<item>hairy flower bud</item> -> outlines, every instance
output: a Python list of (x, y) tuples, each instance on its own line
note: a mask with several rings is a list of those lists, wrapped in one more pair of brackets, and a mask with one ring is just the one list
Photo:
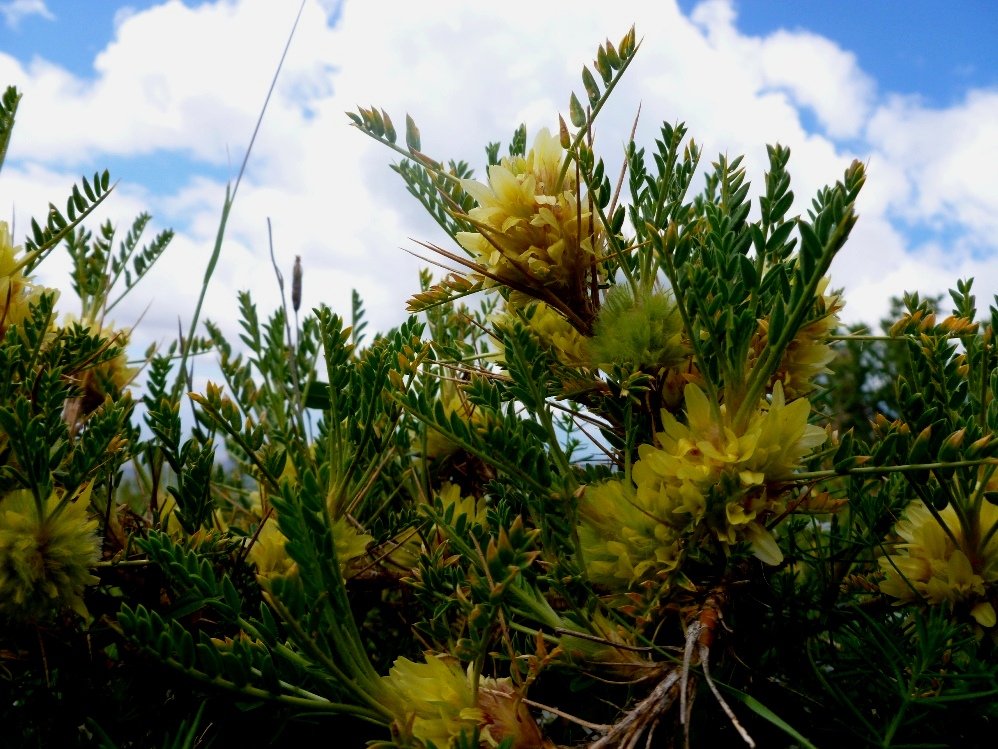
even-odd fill
[(43, 622), (69, 608), (86, 618), (88, 614), (82, 598), (84, 587), (99, 582), (89, 571), (100, 555), (95, 531), (98, 521), (88, 519), (89, 489), (82, 497), (67, 503), (59, 512), (60, 497), (55, 493), (39, 506), (29, 490), (18, 490), (0, 500), (0, 616), (17, 622)]
[(301, 304), (302, 286), (302, 276), (303, 272), (300, 256), (296, 256), (292, 277), (292, 289), (291, 294), (293, 310), (297, 313), (300, 309)]

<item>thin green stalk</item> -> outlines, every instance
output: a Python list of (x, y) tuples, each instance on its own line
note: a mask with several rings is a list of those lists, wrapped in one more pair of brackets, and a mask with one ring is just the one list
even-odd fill
[[(568, 152), (576, 151), (589, 131), (590, 128), (615, 87), (633, 60), (642, 42), (638, 42), (631, 54), (623, 63), (610, 82), (588, 116), (585, 125), (581, 127), (569, 147)], [(556, 194), (561, 192), (563, 184), (570, 162), (570, 157), (567, 153), (559, 173), (555, 190)]]
[(22, 95), (19, 93), (14, 99), (7, 115), (4, 119), (2, 131), (0, 129), (0, 168), (1, 170), (5, 160), (18, 106)]
[(293, 388), (294, 404), (294, 410), (301, 440), (307, 439), (304, 420), (304, 409), (296, 362), (297, 348), (293, 339), (290, 326), (290, 318), (284, 286), (284, 280), (275, 258), (273, 240), (271, 220), (267, 217), (268, 240), (270, 256), (277, 280), (281, 296), (281, 303), (284, 314), (285, 328), (288, 350), (288, 360)]
[(899, 472), (912, 472), (922, 470), (969, 467), (983, 465), (998, 465), (998, 458), (982, 458), (980, 459), (957, 461), (946, 463), (911, 464), (887, 466), (865, 466), (838, 470), (832, 469), (817, 471), (796, 473), (788, 477), (785, 481), (798, 483), (830, 478), (857, 475), (878, 475)]
[(354, 126), (364, 134), (408, 159), (414, 159), (429, 172), (452, 182), (460, 186), (461, 180), (443, 169), (443, 164), (435, 161), (431, 159), (415, 149), (406, 149), (399, 146), (354, 123)]
[(212, 275), (219, 259), (227, 221), (264, 116), (302, 13), (306, 0), (302, 0), (297, 15), (258, 118), (237, 177), (233, 186), (226, 185), (226, 193), (221, 216), (211, 257), (207, 266), (195, 310), (191, 321), (187, 338), (181, 342), (182, 351), (181, 362), (173, 392), (174, 400), (178, 399), (182, 387), (188, 375), (186, 366), (197, 328), (202, 307)]
[(324, 712), (350, 715), (384, 727), (389, 726), (393, 715), (384, 716), (373, 710), (350, 704), (331, 702), (323, 698), (317, 699), (274, 694), (269, 691), (246, 685), (241, 687), (220, 677), (211, 677), (197, 670), (184, 668), (180, 663), (170, 659), (160, 660), (155, 649), (143, 645), (142, 650), (147, 654), (152, 656), (169, 667), (201, 683), (256, 699), (278, 702), (296, 708), (313, 712)]
[(979, 550), (983, 553), (986, 549), (990, 541), (998, 529), (998, 520), (996, 520), (984, 535), (979, 545)]
[(684, 328), (687, 332), (692, 352), (698, 367), (703, 376), (703, 381), (713, 417), (718, 425), (723, 422), (720, 411), (716, 386), (710, 376), (697, 334), (693, 327), (689, 312), (679, 288), (677, 275), (672, 255), (674, 248), (668, 247), (668, 238), (663, 238), (663, 251), (662, 255), (665, 262), (665, 270), (677, 304)]
[(940, 487), (945, 494), (948, 502), (952, 507), (957, 516), (963, 532), (965, 539), (971, 539), (975, 537), (976, 533), (973, 526), (975, 525), (973, 516), (967, 512), (968, 508), (964, 507), (962, 492), (959, 497), (951, 490), (950, 482), (940, 475), (939, 470), (933, 469), (932, 473)]
[(938, 510), (935, 508), (930, 499), (919, 484), (913, 480), (909, 474), (905, 472), (904, 476), (906, 480), (923, 504), (953, 543), (955, 547), (959, 548), (960, 544), (946, 522), (942, 518)]
[(559, 645), (561, 642), (559, 638), (539, 630), (533, 629), (524, 625), (512, 621), (508, 623), (509, 628), (535, 638), (539, 635), (547, 642), (554, 645)]
[[(615, 255), (623, 256), (625, 250), (620, 245), (617, 238), (610, 230), (611, 225), (607, 218), (603, 209), (597, 201), (592, 201), (593, 187), (590, 176), (581, 166), (581, 162), (577, 153), (569, 153), (570, 157), (576, 161), (578, 172), (585, 184), (593, 208), (597, 212), (599, 219), (605, 230), (607, 238)], [(619, 267), (624, 274), (631, 288), (633, 294), (637, 297), (639, 292), (637, 283), (626, 263), (620, 263)], [(579, 221), (578, 231), (581, 253), (581, 221)]]
[(346, 689), (361, 701), (370, 705), (376, 711), (390, 720), (394, 717), (390, 710), (372, 695), (367, 693), (357, 682), (355, 678), (348, 677), (338, 666), (301, 627), (298, 622), (283, 605), (278, 599), (268, 593), (264, 593), (264, 597), (267, 602), (294, 633), (297, 641)]
[(503, 460), (495, 454), (487, 452), (453, 434), (444, 426), (438, 425), (416, 410), (412, 408), (398, 395), (393, 393), (392, 396), (401, 407), (412, 416), (432, 428), (442, 433), (451, 441), (469, 453), (511, 475), (515, 476), (540, 494), (546, 494), (551, 490), (539, 482), (532, 476), (513, 463)]

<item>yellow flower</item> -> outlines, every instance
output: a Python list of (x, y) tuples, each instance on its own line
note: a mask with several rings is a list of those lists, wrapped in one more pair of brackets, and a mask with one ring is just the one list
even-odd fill
[(673, 502), (658, 493), (645, 492), (639, 495), (629, 481), (611, 480), (601, 484), (587, 486), (579, 508), (580, 525), (579, 536), (588, 573), (593, 582), (616, 591), (623, 591), (643, 581), (652, 580), (667, 583), (670, 575), (680, 563), (679, 531), (673, 523)]
[(824, 441), (825, 431), (807, 423), (811, 405), (805, 398), (786, 404), (781, 384), (777, 381), (770, 402), (762, 405), (752, 416), (745, 428), (736, 432), (723, 405), (718, 409), (722, 421), (716, 420), (706, 396), (697, 386), (690, 384), (685, 387), (687, 425), (680, 424), (667, 410), (662, 412), (663, 432), (658, 435), (659, 446), (641, 445), (638, 449), (640, 459), (632, 469), (638, 500), (643, 506), (655, 505), (673, 513), (688, 516), (693, 526), (705, 521), (725, 549), (740, 541), (747, 541), (758, 558), (769, 564), (779, 564), (783, 555), (765, 524), (765, 519), (783, 507), (778, 494), (770, 496), (771, 486), (790, 476), (803, 458)]
[(461, 497), (461, 487), (446, 481), (437, 492), (446, 514), (449, 507), (454, 506), (455, 508), (452, 522), (456, 522), (457, 518), (462, 515), (467, 516), (469, 522), (485, 525), (487, 521), (487, 504), (484, 498), (477, 499), (473, 496)]
[[(431, 552), (447, 539), (442, 530), (435, 525), (424, 534), (418, 534), (412, 529), (403, 530), (399, 535), (373, 550), (370, 556), (383, 558), (383, 563), (397, 570), (410, 571), (417, 567), (421, 551)], [(442, 504), (445, 517), (450, 507), (454, 507), (450, 525), (456, 525), (459, 517), (463, 516), (467, 518), (466, 522), (487, 525), (487, 504), (484, 498), (477, 499), (473, 496), (462, 497), (460, 486), (445, 481), (436, 494)], [(421, 544), (424, 537), (429, 549)], [(426, 516), (421, 505), (420, 514)]]
[(365, 555), (368, 545), (375, 539), (370, 535), (362, 532), (348, 520), (346, 516), (342, 516), (333, 523), (332, 529), (336, 554), (339, 564), (341, 574), (345, 577), (351, 576), (350, 566), (353, 561)]
[(471, 670), (465, 673), (456, 659), (443, 655), (427, 655), (425, 663), (415, 663), (403, 657), (398, 658), (383, 681), (389, 692), (392, 708), (396, 715), (395, 727), (404, 739), (415, 739), (422, 748), (431, 742), (439, 749), (449, 749), (462, 732), (468, 737), (478, 727), (481, 747), (494, 747), (507, 738), (513, 737), (513, 749), (538, 749), (545, 746), (540, 731), (525, 705), (518, 701), (508, 681), (481, 677), (477, 696), (471, 681)]
[(534, 304), (533, 314), (528, 313), (527, 321), (530, 328), (535, 332), (542, 343), (554, 349), (559, 360), (568, 367), (588, 367), (588, 358), (585, 352), (586, 338), (562, 316), (545, 303)]
[[(80, 384), (84, 392), (82, 406), (83, 414), (90, 414), (102, 404), (107, 396), (118, 399), (137, 376), (140, 368), (128, 366), (127, 346), (130, 340), (130, 329), (126, 328), (115, 330), (113, 323), (104, 323), (101, 327), (89, 319), (82, 322), (82, 328), (92, 332), (96, 330), (102, 338), (106, 339), (110, 345), (119, 349), (118, 353), (113, 359), (104, 362), (84, 372)], [(67, 325), (72, 322), (73, 317), (67, 314)]]
[(39, 285), (35, 285), (30, 277), (25, 276), (18, 266), (19, 261), (16, 257), (21, 248), (13, 246), (8, 224), (0, 220), (0, 340), (4, 337), (9, 326), (21, 323), (29, 314), (31, 304), (36, 304), (43, 293), (50, 291)]
[[(955, 509), (951, 505), (938, 512), (950, 533), (946, 532), (922, 501), (913, 501), (906, 510), (905, 519), (896, 523), (895, 530), (904, 542), (898, 546), (899, 553), (879, 558), (879, 563), (886, 578), (879, 583), (882, 592), (898, 599), (897, 605), (922, 599), (934, 606), (946, 601), (950, 604), (967, 604), (971, 615), (982, 627), (993, 627), (997, 618), (992, 604), (994, 583), (998, 580), (998, 536), (992, 536), (982, 549), (980, 543), (965, 537)], [(988, 530), (998, 521), (998, 507), (985, 502), (980, 509), (976, 526)]]
[[(813, 381), (817, 375), (832, 372), (827, 367), (835, 357), (835, 353), (828, 343), (828, 338), (839, 324), (838, 312), (845, 306), (841, 296), (833, 293), (824, 294), (831, 279), (824, 277), (819, 284), (812, 320), (802, 325), (784, 352), (781, 362), (769, 385), (771, 390), (777, 381), (782, 384), (786, 397), (793, 399), (807, 394), (814, 388)], [(768, 341), (768, 320), (762, 320), (751, 345), (750, 364), (756, 359)]]
[(264, 578), (270, 578), (293, 575), (297, 573), (297, 564), (288, 555), (285, 548), (287, 539), (279, 529), (275, 518), (270, 518), (263, 526), (250, 549), (248, 559), (256, 565), (257, 575)]
[(500, 279), (530, 286), (544, 285), (554, 291), (574, 309), (588, 291), (583, 280), (596, 263), (602, 231), (594, 224), (585, 196), (579, 202), (574, 171), (569, 168), (559, 191), (557, 180), (565, 156), (559, 140), (545, 128), (538, 132), (532, 148), (526, 157), (503, 158), (502, 163), (489, 167), (489, 186), (473, 180), (461, 180), (462, 187), (480, 204), (469, 212), (467, 218), (477, 231), (458, 233), (457, 241)]
[(12, 620), (27, 622), (42, 621), (70, 608), (85, 618), (89, 615), (82, 597), (85, 586), (100, 582), (89, 570), (100, 556), (96, 533), (97, 521), (88, 519), (89, 486), (81, 496), (58, 509), (60, 498), (55, 492), (41, 505), (41, 517), (32, 492), (19, 489), (0, 500), (0, 615)]
[[(453, 382), (446, 380), (441, 381), (439, 398), (444, 408), (444, 412), (448, 419), (455, 413), (464, 421), (475, 427), (481, 426), (482, 418), (480, 412), (469, 403)], [(431, 459), (446, 457), (454, 452), (458, 446), (442, 433), (434, 429), (428, 427), (427, 432), (425, 457)]]
[[(296, 562), (287, 554), (286, 547), (287, 539), (279, 528), (277, 518), (272, 516), (263, 526), (251, 548), (248, 557), (256, 565), (258, 577), (271, 578), (296, 574), (298, 570)], [(336, 554), (341, 574), (346, 578), (352, 576), (351, 563), (366, 554), (367, 547), (373, 540), (372, 536), (360, 532), (356, 527), (349, 523), (345, 516), (333, 522), (332, 530)]]
[[(554, 349), (554, 356), (567, 367), (589, 367), (589, 357), (586, 351), (587, 339), (570, 322), (544, 302), (535, 302), (521, 308), (509, 303), (504, 311), (492, 318), (497, 325), (504, 325), (513, 320), (519, 319), (525, 324), (544, 347)], [(500, 365), (505, 366), (505, 349), (501, 342), (495, 342), (496, 349), (502, 356)]]

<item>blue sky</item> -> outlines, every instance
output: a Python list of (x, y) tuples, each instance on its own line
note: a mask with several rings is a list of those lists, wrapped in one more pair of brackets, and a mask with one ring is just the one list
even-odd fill
[[(906, 0), (902, 2), (885, 0), (751, 0), (737, 3), (739, 29), (749, 34), (764, 35), (781, 28), (806, 30), (829, 38), (856, 54), (860, 66), (875, 79), (880, 88), (900, 94), (916, 94), (933, 106), (949, 106), (960, 100), (970, 88), (998, 87), (998, 4), (989, 0), (962, 0), (955, 2), (932, 0)], [(684, 0), (679, 5), (690, 11), (697, 3)]]
[[(888, 297), (906, 289), (937, 293), (965, 275), (976, 275), (983, 299), (998, 291), (998, 148), (998, 61), (993, 40), (998, 29), (998, 2), (715, 1), (576, 0), (570, 25), (559, 5), (513, 0), (503, 3), (309, 0), (234, 210), (218, 280), (206, 303), (209, 315), (234, 329), (235, 290), (251, 287), (265, 308), (277, 299), (266, 250), (265, 219), (273, 218), (278, 256), (287, 267), (299, 253), (308, 269), (306, 305), (326, 302), (345, 312), (351, 286), (366, 296), (374, 325), (385, 327), (403, 319), (402, 301), (415, 287), (416, 262), (400, 251), (412, 238), (441, 239), (387, 168), (393, 157), (345, 125), (344, 110), (375, 101), (401, 122), (408, 110), (419, 122), (426, 150), (438, 157), (461, 158), (481, 167), (484, 143), (507, 136), (523, 120), (531, 131), (555, 124), (572, 88), (580, 90), (578, 73), (605, 34), (616, 40), (635, 20), (646, 42), (597, 131), (612, 165), (640, 102), (639, 142), (650, 143), (661, 120), (684, 119), (707, 153), (745, 153), (751, 177), (759, 185), (768, 141), (790, 144), (799, 211), (816, 189), (838, 178), (853, 157), (871, 164), (855, 237), (832, 269), (833, 283), (846, 286), (847, 319), (875, 320), (886, 308)], [(122, 312), (135, 318), (151, 303), (143, 327), (150, 341), (169, 335), (193, 300), (214, 233), (226, 179), (235, 174), (298, 6), (291, 0), (221, 0), (210, 2), (0, 0), (0, 84), (15, 82), (26, 95), (0, 186), (0, 216), (13, 204), (19, 228), (59, 197), (79, 174), (107, 167), (122, 181), (107, 216), (123, 224), (142, 209), (178, 231), (174, 250), (150, 280), (148, 291)], [(61, 284), (64, 271), (55, 257), (44, 282)]]

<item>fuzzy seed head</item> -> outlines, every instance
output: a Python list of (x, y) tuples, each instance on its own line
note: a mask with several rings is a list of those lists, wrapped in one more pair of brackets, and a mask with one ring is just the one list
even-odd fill
[(586, 343), (592, 363), (602, 368), (615, 364), (631, 364), (643, 368), (658, 369), (679, 366), (689, 358), (690, 350), (683, 340), (683, 327), (678, 308), (672, 295), (657, 289), (641, 289), (636, 296), (627, 284), (617, 284), (609, 290), (595, 324), (594, 337)]
[(40, 517), (34, 497), (29, 490), (17, 490), (0, 500), (0, 618), (26, 623), (43, 622), (70, 608), (84, 617), (88, 616), (82, 597), (85, 587), (100, 581), (89, 572), (100, 555), (96, 533), (97, 521), (88, 518), (89, 492), (56, 512), (60, 499), (56, 493), (42, 503)]

